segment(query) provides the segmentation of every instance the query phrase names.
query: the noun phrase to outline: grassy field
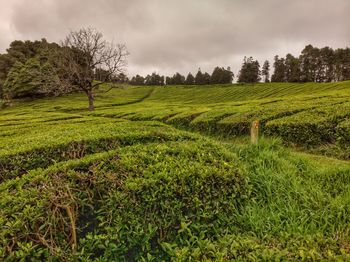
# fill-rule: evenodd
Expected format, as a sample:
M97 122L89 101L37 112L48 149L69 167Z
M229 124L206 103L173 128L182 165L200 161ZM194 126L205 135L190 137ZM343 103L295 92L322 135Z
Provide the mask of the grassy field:
M0 111L0 260L115 261L198 261L345 260L350 260L350 82L324 84L271 84L208 86L131 87L127 85L104 94L103 87L96 95L96 111L87 112L87 98L81 94L17 103ZM258 145L250 145L248 137L251 121L260 120L262 136Z

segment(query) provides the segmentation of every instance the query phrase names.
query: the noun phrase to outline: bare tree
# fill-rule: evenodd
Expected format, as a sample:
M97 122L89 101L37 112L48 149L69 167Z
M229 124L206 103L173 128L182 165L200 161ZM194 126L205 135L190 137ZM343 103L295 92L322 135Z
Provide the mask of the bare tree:
M61 59L62 63L61 67L63 79L67 84L72 85L85 92L88 98L89 104L89 110L94 110L94 96L93 91L100 85L109 81L113 75L123 72L127 64L126 59L129 53L126 48L125 44L116 44L108 42L103 39L103 35L94 28L84 28L77 31L71 31L62 44L63 50ZM94 80L96 71L100 71L102 70L105 72L98 82Z

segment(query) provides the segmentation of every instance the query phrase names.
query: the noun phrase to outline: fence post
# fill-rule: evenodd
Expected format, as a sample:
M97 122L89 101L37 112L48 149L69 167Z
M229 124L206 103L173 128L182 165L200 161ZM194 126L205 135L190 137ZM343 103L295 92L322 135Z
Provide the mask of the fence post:
M258 144L259 134L259 121L254 121L252 122L251 131L251 143L254 144Z

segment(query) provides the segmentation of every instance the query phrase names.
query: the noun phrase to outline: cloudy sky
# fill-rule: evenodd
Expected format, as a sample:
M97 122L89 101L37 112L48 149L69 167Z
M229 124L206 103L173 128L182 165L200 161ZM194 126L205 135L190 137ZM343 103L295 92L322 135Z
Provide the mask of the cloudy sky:
M89 26L95 27L103 33L106 39L116 42L126 43L130 53L128 71L130 75L137 73L146 74L154 71L164 74L171 74L177 71L186 74L190 71L195 73L198 68L211 72L214 66L230 66L236 75L244 56L252 56L262 62L266 59L272 60L275 54L284 55L288 52L297 55L305 45L310 43L320 47L328 45L334 48L350 46L350 0L155 0L0 0L0 52L4 52L13 39L32 40L45 38L51 41L60 41L71 30Z

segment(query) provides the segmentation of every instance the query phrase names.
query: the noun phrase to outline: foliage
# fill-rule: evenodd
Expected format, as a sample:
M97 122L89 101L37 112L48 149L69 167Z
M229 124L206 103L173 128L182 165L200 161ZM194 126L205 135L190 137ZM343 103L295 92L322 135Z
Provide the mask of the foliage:
M45 96L50 96L57 95L61 94L60 83L59 78L53 66L49 62L45 62L41 64L38 57L28 59L23 65L17 61L10 71L6 80L4 84L3 92L5 97L10 98L36 97Z
M288 53L285 58L279 58L279 56L275 56L274 61L274 73L272 76L272 82L323 82L342 81L350 79L350 49L348 48L334 50L327 46L322 48L318 48L308 44L301 52L298 58Z
M241 83L255 83L260 81L261 80L260 75L261 74L260 70L260 66L258 61L253 59L252 57L246 58L248 57L245 57L241 69L239 73L238 82Z

